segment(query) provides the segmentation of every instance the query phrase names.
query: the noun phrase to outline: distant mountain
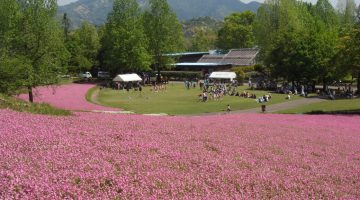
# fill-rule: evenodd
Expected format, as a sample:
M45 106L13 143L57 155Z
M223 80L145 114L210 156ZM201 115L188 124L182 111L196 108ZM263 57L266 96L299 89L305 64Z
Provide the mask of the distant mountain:
M169 4L176 13L181 20L186 20L206 16L212 17L216 19L222 19L226 16L233 12L237 11L241 11L250 10L256 12L259 7L260 7L261 3L256 2L244 3L239 0L168 0ZM114 0L80 0L78 1L64 6L60 6L58 12L59 16L66 12L70 18L72 22L73 28L79 27L83 21L88 21L91 23L98 25L104 24L106 22L108 13L111 12ZM147 4L147 0L139 0L140 5L143 7Z

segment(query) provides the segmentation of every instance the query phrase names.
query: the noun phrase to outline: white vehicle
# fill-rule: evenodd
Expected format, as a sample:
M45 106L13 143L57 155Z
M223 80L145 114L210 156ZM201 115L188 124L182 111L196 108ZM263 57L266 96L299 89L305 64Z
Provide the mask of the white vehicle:
M110 76L109 72L101 71L99 71L98 74L98 78L110 78Z
M81 79L82 78L88 78L86 79L92 78L92 76L90 72L86 72L82 74L80 74Z

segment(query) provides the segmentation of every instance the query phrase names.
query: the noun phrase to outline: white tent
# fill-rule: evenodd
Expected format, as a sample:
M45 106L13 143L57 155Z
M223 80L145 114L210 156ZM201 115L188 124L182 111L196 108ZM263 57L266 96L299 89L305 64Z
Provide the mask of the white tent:
M115 82L127 82L138 81L142 81L142 80L138 75L134 73L135 74L121 74L116 76L113 80Z
M230 79L231 81L237 77L235 72L212 72L209 77L209 78L216 79Z

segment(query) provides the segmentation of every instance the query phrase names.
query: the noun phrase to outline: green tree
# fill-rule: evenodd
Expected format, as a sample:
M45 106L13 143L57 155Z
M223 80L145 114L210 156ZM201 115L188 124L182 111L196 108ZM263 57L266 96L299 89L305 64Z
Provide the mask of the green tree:
M266 66L270 68L274 77L284 78L286 80L293 82L299 82L306 78L310 78L308 75L309 68L313 66L310 62L308 51L310 49L308 41L308 28L312 26L313 22L307 6L307 4L300 3L295 0L273 0L267 2L259 11L259 16L257 16L255 24L256 30L255 34L260 48L261 48L261 58Z
M336 54L336 46L339 35L339 24L337 15L334 9L331 5L328 0L319 0L315 6L295 0L268 0L259 10L255 22L255 31L256 39L261 50L260 58L276 78L282 78L295 84L299 82L319 81L323 83L325 89L328 83L337 77L334 62L334 57Z
M359 5L356 12L356 22L359 26L360 22L360 3Z
M182 26L178 19L176 15L171 9L167 1L167 0L149 0L150 8L144 12L144 22L145 32L149 41L149 52L154 56L155 64L155 68L158 72L158 81L160 76L160 71L161 69L170 67L172 65L167 65L174 61L173 60L163 55L167 53L184 51L185 45L184 35L183 31Z
M355 23L356 11L356 5L354 0L339 0L338 3L338 9L340 13L342 21L341 19L341 21L344 26L350 26L350 27Z
M73 67L69 70L72 72L79 72L89 70L93 67L98 65L98 53L101 46L100 43L100 39L98 35L96 27L88 22L84 22L81 28L75 31L74 33L70 34L68 41L66 43L67 48L71 54L70 65Z
M24 66L19 57L18 59L12 50L14 48L15 40L18 34L17 30L17 26L21 17L20 8L16 1L10 0L3 0L0 5L0 92L5 93L9 93L13 92L17 89L22 86L23 82L22 77L24 69Z
M315 13L313 13L315 24L310 30L309 28L312 43L312 47L311 51L312 59L314 63L314 69L313 73L318 76L318 80L323 83L323 89L326 90L328 82L331 82L335 79L341 78L339 73L336 73L335 60L336 50L336 46L338 42L339 34L339 17L335 10L332 6L328 0L319 0L315 7Z
M215 46L216 35L214 33L200 29L199 29L195 31L195 35L191 38L191 48L188 50L193 51L207 51L214 48Z
M357 91L359 94L360 90L360 53L359 55L360 49L360 26L357 26L348 33L342 37L341 36L340 42L338 48L339 48L338 61L340 66L340 70L338 71L345 71L351 73L352 75L357 77Z
M68 13L64 13L62 20L62 24L64 32L65 41L67 41L69 36L71 23L69 18L67 14Z
M148 48L148 41L144 32L144 28L143 28L141 11L136 0L115 0L112 13L109 14L108 21L106 25L105 36L103 42L105 58L105 67L113 73L126 72L140 71L149 70L151 63L151 58L147 50Z
M327 26L327 27L332 28L339 25L339 17L334 8L329 1L330 0L318 0L315 6L315 11L314 15L320 18Z
M20 62L27 66L24 72L24 85L28 88L29 96L29 101L33 103L33 88L42 85L46 85L53 84L58 82L58 73L64 70L63 66L66 62L69 55L64 45L63 36L59 23L55 19L57 8L57 4L56 0L46 0L24 1L18 1L21 8L21 17L17 26L16 47L15 46L12 50Z
M234 13L229 16L225 18L225 23L223 28L219 30L218 37L217 45L220 49L227 50L234 48L246 48L253 47L255 43L255 39L253 31L253 26L254 20L256 15L250 11L246 11L242 13Z

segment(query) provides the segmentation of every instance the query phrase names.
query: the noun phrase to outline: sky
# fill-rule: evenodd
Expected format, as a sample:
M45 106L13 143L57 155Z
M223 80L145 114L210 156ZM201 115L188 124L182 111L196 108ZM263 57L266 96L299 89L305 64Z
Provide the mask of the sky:
M61 5L65 5L70 3L73 2L78 1L76 0L58 0L58 4Z
M241 0L242 2L246 2L247 3L253 1L264 2L264 0ZM330 0L331 3L335 6L337 4L338 0ZM318 1L316 0L303 0L305 1L315 3ZM360 0L355 0L355 1L358 5L360 2Z
M58 0L59 5L63 5L73 2L78 1L76 0ZM241 0L242 2L246 2L247 4L247 2L254 1L262 2L265 0ZM329 0L334 4L332 5L336 5L338 0ZM317 0L303 0L305 1L312 2L312 3L316 3ZM357 2L355 3L360 3L360 0L354 0Z

